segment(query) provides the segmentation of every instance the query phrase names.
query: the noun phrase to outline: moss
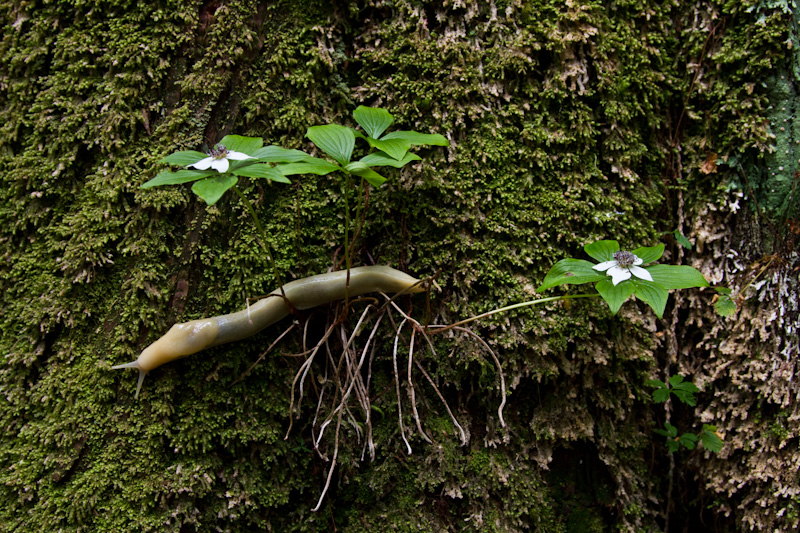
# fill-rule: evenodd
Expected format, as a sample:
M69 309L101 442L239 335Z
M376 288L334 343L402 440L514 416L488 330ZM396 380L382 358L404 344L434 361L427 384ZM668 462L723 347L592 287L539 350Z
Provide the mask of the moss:
M329 121L348 122L355 104L381 105L395 113L398 128L445 133L452 146L421 151L425 158L370 195L370 216L362 231L357 261L394 264L422 277L441 270L430 320L443 323L526 298L555 260L580 254L584 242L611 236L628 245L651 244L708 205L726 209L727 186L747 187L732 163L706 175L698 170L712 152L726 162L736 155L746 171L784 166L780 175L750 174L760 203L787 218L796 216L785 192L795 184L780 149L790 149L795 130L782 135L775 100L797 93L784 42L797 37L786 11L770 4L704 2L696 6L641 0L555 2L362 0L332 5L328 2L90 2L54 1L4 4L0 74L0 288L2 292L0 391L0 521L2 530L122 531L291 530L566 531L580 529L654 530L668 496L648 469L654 413L641 387L659 364L689 364L712 335L692 318L678 356L669 353L663 338L669 327L633 301L616 318L594 302L531 308L481 321L475 328L500 357L509 388L505 416L509 428L500 428L498 374L483 347L466 336L435 337L436 357L419 346L416 355L470 436L465 447L435 390L415 373L422 426L434 442L410 435L411 456L400 438L396 413L400 404L410 434L415 426L407 393L395 398L391 328L382 329L373 372L375 460L364 460L356 423L342 430L337 470L321 512L311 513L324 486L334 442L328 433L315 453L311 422L317 405L312 386L295 414L287 410L303 341L294 335L250 372L246 372L287 321L251 339L168 365L148 375L140 401L133 401L134 375L109 371L109 365L129 361L173 322L235 310L277 284L245 214L232 197L208 209L185 188L141 191L138 187L158 170L162 156L180 148L198 149L230 132L262 136L270 143L308 149L305 128ZM341 258L340 183L330 177L301 176L290 186L243 183L245 194L257 205L281 271L288 279L322 272ZM581 473L560 458L583 445L593 474L563 504L568 485ZM674 313L682 318L701 303L673 300ZM730 400L714 412L714 421L746 404ZM420 297L402 302L419 318L427 311ZM311 339L324 327L322 315L309 314ZM788 523L776 516L757 526L775 530ZM784 517L796 516L797 504L783 498ZM699 468L710 487L725 477ZM749 509L736 519L750 525L757 511ZM767 430L777 419L767 416L756 427ZM788 78L768 78L776 67Z

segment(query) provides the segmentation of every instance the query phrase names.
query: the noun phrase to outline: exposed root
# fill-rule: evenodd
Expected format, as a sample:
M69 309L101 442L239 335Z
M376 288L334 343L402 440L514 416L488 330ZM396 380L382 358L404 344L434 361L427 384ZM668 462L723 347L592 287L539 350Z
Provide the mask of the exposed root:
M295 328L296 324L293 324L288 328L279 336L273 342L263 353L259 355L258 359L243 373L236 380L231 383L231 387L232 386L242 381L264 358L285 336Z
M395 337L393 353L393 366L396 388L396 392L398 400L397 404L398 408L398 419L401 436L407 448L408 455L413 454L409 443L405 435L405 430L403 422L402 410L402 406L399 381L397 359L397 351L398 343L402 329L406 322L405 318L397 329Z
M385 316L394 334L392 353L392 369L397 406L397 421L400 434L408 454L413 454L409 437L415 433L427 442L432 443L432 437L424 430L417 404L420 391L413 375L414 367L420 372L440 401L458 433L462 445L466 445L470 437L456 417L435 381L419 360L419 337L424 338L423 347L427 346L434 361L440 360L430 335L448 329L465 334L478 341L489 354L497 369L502 400L498 410L500 425L506 427L502 412L506 402L506 384L500 361L490 346L474 332L457 323L449 326L423 325L400 307L392 296L381 295L386 299L382 306L376 306L375 300L361 299L348 302L329 318L322 336L309 348L309 321L304 325L302 336L302 352L294 355L306 357L296 372L291 385L290 402L290 421L285 438L289 438L295 418L301 417L301 405L307 384L306 378L311 374L311 391L317 400L310 429L314 450L323 461L330 463L325 478L325 483L314 511L319 510L330 487L339 456L342 426L351 427L356 440L362 442L361 461L368 453L371 460L375 458L372 411L381 409L373 407L370 395L374 363L378 346L378 332ZM272 351L276 344L298 326L296 322L281 334L258 359L235 383L244 379L265 356ZM402 387L405 386L416 430L408 431L404 420ZM359 318L354 327L349 328L346 317L354 304L369 302L360 313ZM405 371L401 374L398 358L403 349L401 343L408 347ZM325 443L333 440L332 456L325 452ZM317 356L321 350L325 353L321 361ZM313 378L316 366L319 378Z
M416 364L426 378L442 402L451 419L456 427L460 431L462 445L467 445L467 439L466 434L463 428L458 422L449 406L449 405L432 379L422 366L418 363ZM417 325L428 343L430 349L435 358L437 354L434 347L430 339L421 326L417 322Z
M369 412L369 401L362 381L361 370L371 343L377 329L380 324L380 316L378 319L357 363L350 348L350 347L367 315L372 308L368 307L363 313L351 337L347 341L342 353L342 359L345 359L345 369L347 373L346 390L341 385L338 378L339 368L337 370L335 381L338 385L341 398L335 409L330 413L321 427L320 432L315 442L317 447L322 438L324 429L330 422L335 415L346 411L359 437L361 430L349 409L347 402L354 387L357 391L356 395L362 408ZM355 385L360 382L360 387Z
M318 511L320 508L329 488L330 484L335 468L338 456L339 442L339 432L341 424L342 413L340 409L337 419L337 424L335 433L334 450L333 458L326 478L326 482L320 495L317 505L311 510L314 512Z
M289 411L291 414L294 410L295 387L299 378L300 382L299 390L300 394L299 402L302 398L303 392L303 384L306 376L310 368L316 354L325 343L327 339L334 330L334 326L330 326L327 330L324 336L316 345L297 373L292 384ZM285 437L287 440L292 428L294 417L290 416L290 424Z
M492 358L497 369L497 375L500 376L500 396L503 400L500 400L500 405L497 409L497 415L500 420L500 427L506 427L506 422L503 418L503 409L506 405L506 378L503 372L503 368L500 364L500 360L486 341L482 339L480 335L469 329L456 326L454 329L461 331L469 335L482 344L483 346Z
M409 347L408 363L407 372L408 386L410 393L412 408L417 427L420 434L427 442L432 443L432 440L427 435L422 428L418 412L416 406L415 390L412 379L412 361L417 362L413 359L414 341L415 335L417 330L413 328L412 332Z

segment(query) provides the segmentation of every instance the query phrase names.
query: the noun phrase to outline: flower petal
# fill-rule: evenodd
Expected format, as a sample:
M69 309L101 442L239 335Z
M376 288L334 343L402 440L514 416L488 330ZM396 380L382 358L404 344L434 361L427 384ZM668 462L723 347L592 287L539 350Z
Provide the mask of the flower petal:
M215 161L215 157L207 157L197 162L187 166L189 167L193 167L199 170L206 170L212 167L212 163Z
M592 268L595 270L602 271L606 271L611 268L617 266L618 264L616 260L613 260L609 261L603 262L593 266Z
M253 157L244 153L235 151L228 151L226 155L227 160L228 159L235 160L243 160L248 159Z
M641 279L649 281L653 281L652 275L645 269L638 266L631 266L630 271L633 275Z
M605 272L612 277L612 282L614 286L618 285L621 282L631 278L631 272L629 269L618 266L615 266L609 269Z
M635 266L640 265L643 263L643 259L642 259L637 256L632 254L634 258L634 260L632 264Z
M220 159L216 159L212 162L210 166L214 169L221 173L227 172L230 164L226 158L222 158Z

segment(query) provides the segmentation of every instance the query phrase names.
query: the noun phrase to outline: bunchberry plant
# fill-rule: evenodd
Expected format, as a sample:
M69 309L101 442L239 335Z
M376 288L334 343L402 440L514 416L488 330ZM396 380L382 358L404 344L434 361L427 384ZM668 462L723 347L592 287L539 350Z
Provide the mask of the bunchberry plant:
M263 179L276 182L291 183L288 179L268 163L291 162L300 161L311 156L299 150L291 150L275 146L263 146L263 139L256 137L247 137L235 135L227 135L206 154L194 150L178 151L162 159L164 163L174 166L187 167L181 170L164 170L140 187L144 189L160 186L181 184L193 182L192 191L205 201L208 205L214 205L230 188L236 188L240 178Z
M701 273L693 267L680 265L649 264L661 258L665 247L661 244L651 247L643 247L623 252L616 240L602 240L584 246L585 252L599 263L573 258L562 259L551 268L536 291L540 292L559 285L593 283L597 292L548 297L523 302L492 310L436 330L437 333L472 322L479 319L510 310L562 300L597 297L603 298L615 315L628 298L635 296L649 305L659 318L663 317L669 290L702 287L709 285Z
M311 156L301 151L287 149L275 146L263 146L263 138L227 135L207 153L191 150L174 152L161 160L171 166L186 167L180 170L164 170L140 187L146 189L158 186L192 183L192 191L209 205L214 205L228 190L233 189L248 212L258 232L275 276L281 287L283 283L273 257L265 231L252 205L237 186L240 178L261 179L283 183L291 183L288 179L268 163L300 161Z
M263 179L273 182L290 183L287 176L303 174L327 175L336 172L343 174L345 179L342 187L345 217L344 245L347 269L351 268L352 258L350 197L357 177L358 200L356 204L355 221L361 219L366 186L380 187L387 179L373 169L380 167L400 168L413 161L422 159L409 151L414 145L433 145L448 146L448 142L442 135L421 133L413 131L396 131L384 134L395 118L385 109L359 106L352 115L364 131L336 124L309 127L306 136L333 161L312 156L302 151L273 146L264 146L263 138L227 135L207 153L191 150L177 151L161 160L172 167L185 167L178 170L164 170L140 187L144 189L160 186L192 183L192 191L209 205L213 205L229 190L233 190L246 208L259 234L279 284L283 285L272 255L264 229L253 207L238 187L240 178ZM368 145L367 153L357 160L353 160L356 139L364 140Z
M347 176L356 176L362 178L372 186L381 186L387 179L373 169L384 166L400 168L413 161L422 160L419 156L409 152L413 145L433 145L446 146L450 143L440 134L425 134L413 131L395 131L384 135L385 130L394 122L394 118L386 109L360 106L353 113L354 120L363 128L364 133L350 127L334 124L310 127L306 135L319 149L332 158L334 162L323 159L310 157L293 164L279 165L278 170L284 175L311 173L321 175L326 175L338 171ZM356 139L366 140L370 148L369 152L354 162L353 157Z
M363 210L366 186L378 187L388 180L374 169L382 167L401 168L413 161L419 161L422 157L410 152L411 146L433 145L448 146L448 140L441 135L399 130L383 134L394 123L394 118L386 109L360 106L353 113L353 117L362 130L336 124L309 127L306 136L331 160L307 156L300 160L278 165L275 169L284 176L303 174L329 175L337 172L343 176L342 189L345 219L344 247L347 269L351 267L354 246L350 237L356 233L355 228L351 228L351 219L357 223L364 215ZM366 141L368 147L366 153L355 159L356 140ZM355 214L351 217L351 194L356 193Z
M698 270L690 266L676 265L650 264L661 258L664 250L663 244L626 251L620 250L619 242L612 240L603 240L584 246L584 251L600 264L594 264L586 260L570 258L561 260L552 267L537 290L537 293L559 285L593 283L598 295L604 299L615 315L626 300L633 295L649 305L659 318L663 317L669 290L702 287L710 285Z
M648 304L660 319L663 315L669 290L708 286L708 283L699 271L690 266L651 264L661 258L664 250L663 244L626 251L621 250L617 241L604 240L584 246L585 253L601 263L595 264L585 260L569 258L559 261L548 273L538 291L564 284L594 283L597 293L607 302L613 313L617 313L623 303L632 295ZM678 429L667 420L663 428L655 431L667 438L666 446L672 453L682 447L692 450L699 440L706 449L716 453L722 448L722 442L713 425L704 424L700 434L686 433L678 435ZM652 379L647 383L657 389L652 393L654 401L660 403L668 401L671 395L689 406L696 406L695 393L700 390L692 383L685 381L682 376L676 375L669 378L668 383ZM717 311L723 315L723 310L717 305ZM723 294L726 289L716 289Z

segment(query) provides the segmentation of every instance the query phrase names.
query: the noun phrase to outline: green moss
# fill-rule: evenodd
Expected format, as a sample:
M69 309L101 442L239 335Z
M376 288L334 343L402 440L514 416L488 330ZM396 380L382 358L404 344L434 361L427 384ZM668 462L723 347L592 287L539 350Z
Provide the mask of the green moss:
M245 342L220 347L150 372L139 401L133 401L134 373L110 372L109 365L130 361L173 322L235 310L277 284L246 215L233 197L207 209L184 187L142 191L138 186L160 169L159 158L179 148L198 149L230 132L262 136L270 143L309 150L304 129L313 124L348 121L355 104L384 105L396 115L398 128L443 133L451 140L450 148L423 150L424 159L372 194L356 262L398 265L419 276L438 274L442 292L433 295L431 321L447 322L532 297L532 289L557 259L580 254L583 243L608 236L631 246L652 244L679 219L675 190L685 191L690 207L717 200L736 169L724 168L709 177L695 171L710 151L767 167L785 164L779 181L756 181L766 207L796 216L780 201L793 181L779 151L790 147L794 134L778 135L774 99L795 95L794 80L765 77L777 67L786 70L786 13L776 8L707 3L694 7L654 1L420 2L416 1L290 2L52 2L4 3L0 74L0 284L2 294L0 388L0 530L129 531L280 530L284 531L387 530L557 531L653 527L664 499L647 480L650 408L640 388L665 350L653 333L663 328L640 303L628 303L619 318L589 302L531 308L481 321L475 328L500 357L508 387L505 430L499 423L499 376L483 346L466 336L435 337L436 357L418 345L416 355L470 436L465 447L434 388L414 374L423 427L433 442L410 436L411 456L399 436L397 406L402 405L407 429L416 427L405 390L396 398L391 360L393 332L384 322L373 370L375 461L361 461L362 445L352 424L342 430L337 471L321 512L312 514L331 464L313 450L314 388L296 414L287 410L303 340L293 335L248 375L244 374L289 320ZM290 186L243 183L244 192L258 207L280 270L288 279L322 272L341 258L340 184L332 177L302 176ZM552 463L558 486L545 484L543 466L578 443L593 443L586 456L609 465L593 495L568 514L561 511L570 468ZM402 302L420 319L426 312L422 297ZM690 89L695 60L705 65L704 77ZM316 339L325 322L315 314L309 336ZM329 433L319 451L330 459L334 443ZM677 152L683 157L685 175L673 176Z

